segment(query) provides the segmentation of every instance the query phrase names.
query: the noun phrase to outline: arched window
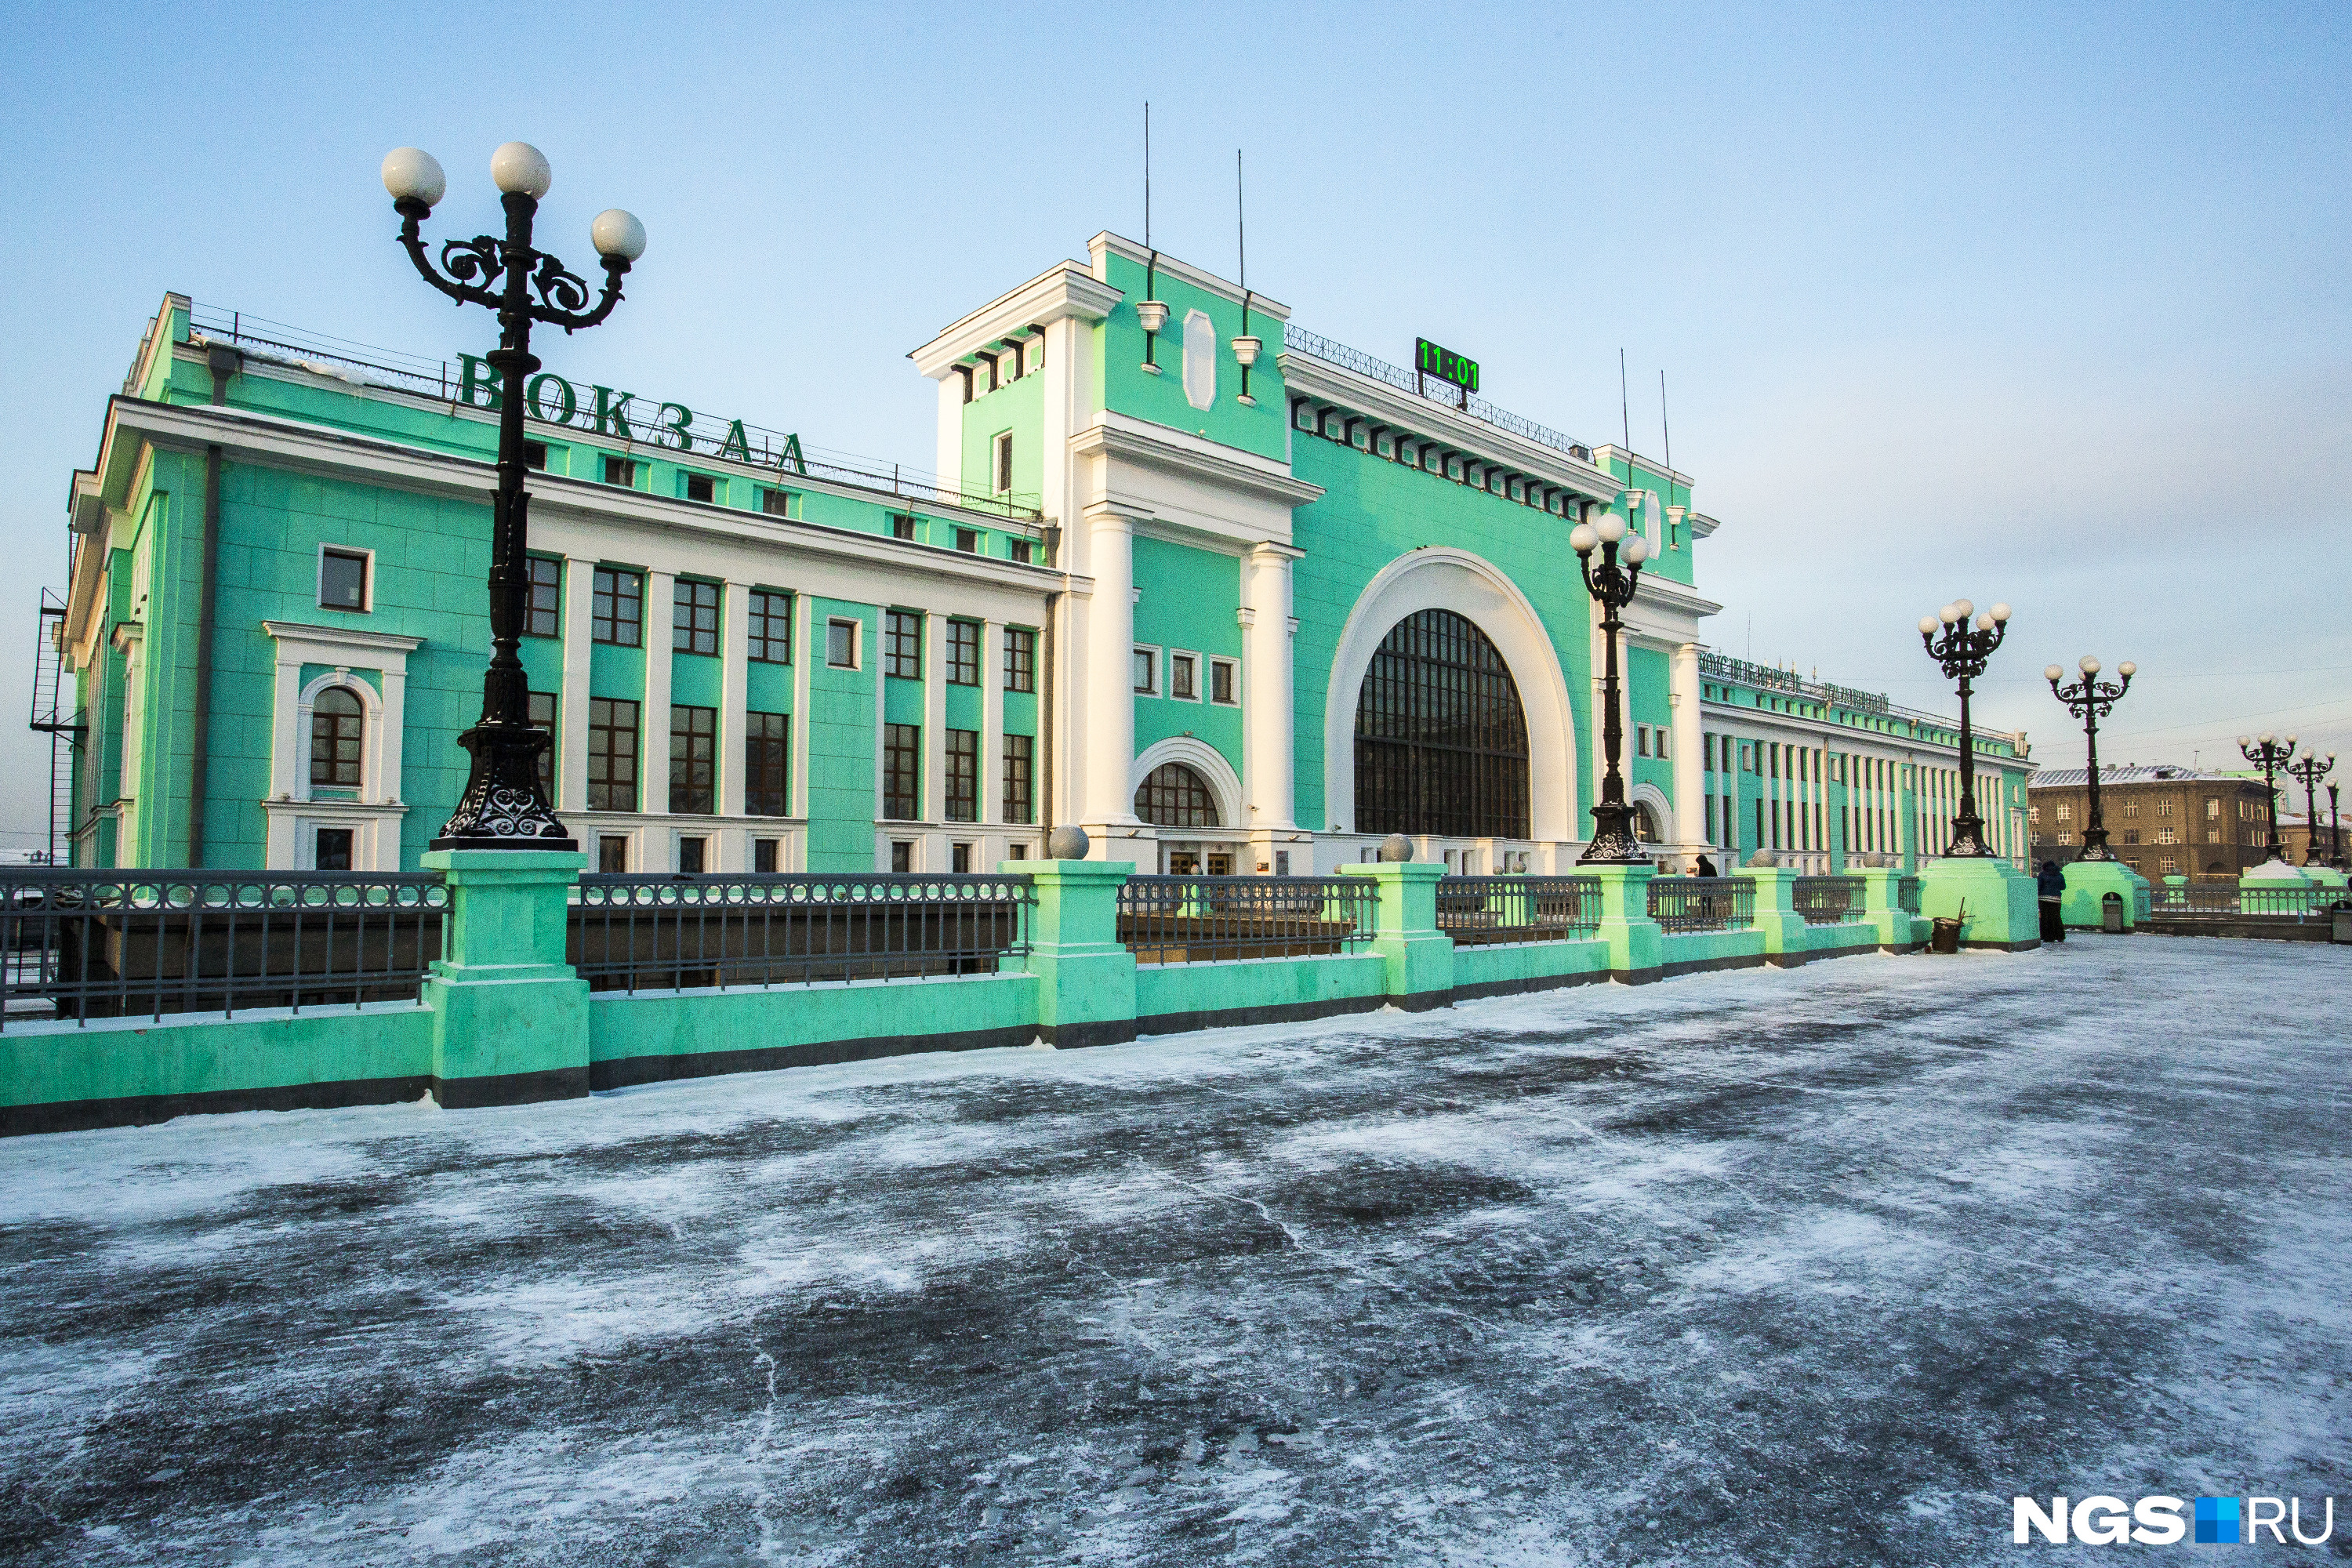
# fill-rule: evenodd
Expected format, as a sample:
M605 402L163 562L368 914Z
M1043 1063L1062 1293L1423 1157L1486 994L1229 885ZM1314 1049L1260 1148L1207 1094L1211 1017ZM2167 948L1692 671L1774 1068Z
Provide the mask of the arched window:
M1634 831L1637 840L1645 843L1655 843L1661 840L1658 821L1653 807L1647 802L1635 802L1634 806Z
M1411 615L1391 629L1373 657L1360 689L1355 724L1355 828L1361 833L1525 838L1529 833L1528 745L1523 707L1508 668L1491 640L1472 621L1449 610L1429 609Z
M1135 795L1134 812L1145 822L1160 827L1193 828L1220 826L1220 819L1214 796L1197 773L1184 764L1171 762L1158 766L1148 775Z
M331 686L320 690L312 705L310 781L311 787L358 788L361 784L363 708L357 695L345 686Z

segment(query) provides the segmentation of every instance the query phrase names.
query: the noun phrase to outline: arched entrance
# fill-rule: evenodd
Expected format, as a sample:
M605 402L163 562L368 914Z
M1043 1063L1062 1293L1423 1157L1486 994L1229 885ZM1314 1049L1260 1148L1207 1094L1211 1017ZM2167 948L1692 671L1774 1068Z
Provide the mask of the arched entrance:
M1528 742L1525 712L1508 666L1490 638L1470 618L1446 608L1428 608L1405 616L1391 628L1376 649L1359 691L1355 713L1353 820L1359 833L1523 839L1529 837Z
M1215 793L1202 774L1184 763L1171 761L1159 763L1146 774L1134 795L1133 811L1139 820L1159 829L1161 868L1171 875L1232 875L1234 870L1234 850L1220 831L1225 827Z

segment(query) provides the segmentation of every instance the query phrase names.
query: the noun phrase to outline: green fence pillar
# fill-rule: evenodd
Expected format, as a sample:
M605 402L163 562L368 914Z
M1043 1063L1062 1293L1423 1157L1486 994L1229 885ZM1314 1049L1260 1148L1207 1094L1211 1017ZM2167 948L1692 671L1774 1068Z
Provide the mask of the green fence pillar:
M1898 866L1861 868L1847 873L1859 878L1863 887L1863 918L1877 929L1879 945L1883 951L1909 952L1916 950L1926 939L1915 927L1914 917L1901 906L1901 884L1905 874Z
M1405 861L1381 861L1342 865L1341 873L1371 879L1378 886L1377 932L1370 948L1387 960L1389 994L1397 1007L1409 1011L1451 1006L1454 978L1454 941L1436 926L1436 888L1446 873L1443 865Z
M441 1106L455 1109L585 1096L589 1091L588 985L565 960L569 891L586 862L584 855L539 851L426 851L423 866L442 872L450 892L443 952L423 986L424 1000L433 1012L433 1094Z
M1733 876L1752 885L1754 926L1764 936L1764 951L1769 964L1784 967L1801 963L1808 949L1807 924L1794 908L1794 888L1799 873L1794 868L1753 866L1734 871Z
M1601 884L1601 915L1596 936L1609 943L1611 979L1625 984L1646 984L1661 979L1664 961L1663 930L1649 914L1648 885L1655 870L1644 862L1637 865L1605 864L1576 868L1578 875L1597 875Z
M2061 900L2061 919L2066 928L2091 931L2104 929L2104 899L2111 892L2121 899L2125 930L2131 930L2137 924L2136 913L2139 900L2148 890L2149 883L2122 861L2077 861L2063 866L2064 890Z
M1118 892L1134 870L1133 863L1085 860L1000 861L1000 872L1027 874L1036 895L1026 969L1039 977L1038 1031L1040 1037L1059 1047L1119 1043L1137 1037L1136 958L1118 939Z

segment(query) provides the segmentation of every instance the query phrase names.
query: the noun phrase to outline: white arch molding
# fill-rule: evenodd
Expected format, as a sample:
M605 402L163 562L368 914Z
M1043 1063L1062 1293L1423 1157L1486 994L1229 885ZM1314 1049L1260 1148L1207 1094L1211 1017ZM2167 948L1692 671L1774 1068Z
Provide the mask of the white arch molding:
M1181 735L1159 741L1140 752L1131 763L1126 800L1131 812L1134 797L1150 773L1165 763L1179 763L1192 769L1204 782L1215 802L1220 820L1218 832L1246 836L1248 826L1243 809L1243 791L1239 776L1221 752L1194 736ZM1189 834L1203 831L1200 829L1157 829L1153 831Z
M1561 842L1580 839L1574 814L1578 764L1572 709L1555 645L1530 602L1505 573L1475 553L1451 547L1428 547L1398 557L1372 578L1351 608L1334 657L1325 706L1325 823L1355 828L1354 725L1359 697L1372 658L1391 629L1407 616L1425 609L1449 610L1473 621L1497 648L1517 684L1528 732L1531 839Z
M1627 801L1648 805L1659 827L1660 836L1654 847L1661 851L1681 842L1672 805L1664 794L1653 783L1643 782L1628 785Z
M292 799L302 803L311 801L312 715L317 698L331 687L351 691L362 706L361 781L354 799L362 804L382 804L394 798L397 792L384 777L384 702L371 684L354 675L347 666L322 672L301 689L297 704Z

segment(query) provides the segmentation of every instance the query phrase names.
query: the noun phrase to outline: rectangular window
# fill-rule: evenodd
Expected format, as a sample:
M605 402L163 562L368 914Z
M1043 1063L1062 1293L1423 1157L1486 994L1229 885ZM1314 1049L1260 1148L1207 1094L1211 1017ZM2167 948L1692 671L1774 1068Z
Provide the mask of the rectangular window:
M753 841L753 869L756 874L773 874L779 870L779 840L774 838L760 838Z
M957 874L968 874L971 869L971 844L960 842L950 845L950 872Z
M562 562L549 557L530 556L528 560L529 585L524 635L551 638L561 636L560 618Z
M537 470L546 470L549 463L549 450L546 443L540 441L526 441L524 445L524 460L527 468Z
M677 871L682 874L701 874L705 869L707 838L700 836L681 836L677 842Z
M1033 802L1034 740L1033 736L1009 733L1003 736L1003 819L1007 824L1028 825L1033 822Z
M1647 724L1636 725L1637 740L1636 755L1642 757L1647 757L1651 754L1650 728Z
M590 708L587 805L589 810L626 812L637 810L637 774L639 704L633 700L591 698Z
M686 477L686 497L689 501L710 503L715 500L716 489L713 478L707 475L690 474Z
M1236 705L1238 700L1235 689L1236 667L1233 661L1224 659L1213 659L1211 665L1211 700L1217 704Z
M975 553L979 552L981 536L978 530L959 527L954 531L955 549L960 552Z
M528 714L530 724L549 736L549 745L539 752L537 767L540 784L543 793L552 799L554 754L559 740L557 729L557 698L555 693L532 691L528 694Z
M1003 688L1008 691L1030 692L1035 689L1035 631L1027 628L1007 627L1004 633Z
M945 816L949 821L970 822L977 820L979 731L950 728L945 732Z
M1716 842L1716 814L1717 805L1715 796L1709 795L1705 802L1706 840L1710 843Z
M905 873L912 870L913 845L911 841L893 840L890 847L890 870L895 873Z
M631 571L600 567L594 572L592 602L592 638L597 642L629 647L641 645L643 581L640 574Z
M320 871L349 871L352 869L354 830L348 828L319 828L316 833L314 847L314 868Z
M1133 690L1139 694L1150 694L1156 691L1156 652L1149 648L1136 648L1133 653Z
M602 477L605 484L633 489L636 482L638 465L635 460L605 455L602 462Z
M919 726L892 723L884 726L884 817L896 820L916 820L919 815L918 800L920 731Z
M671 707L669 812L680 814L708 815L715 810L717 709L677 705Z
M679 578L674 584L673 651L714 656L719 652L720 590L718 584Z
M319 603L321 607L364 612L368 606L368 556L363 552L328 549L322 552L320 572Z
M838 668L857 668L857 635L860 624L854 620L830 619L827 625L827 663L829 667Z
M627 872L628 837L622 835L602 835L598 840L598 869L600 873L614 874Z
M887 677L913 679L921 678L921 637L922 617L920 613L893 609L886 612L885 629L885 673Z
M751 661L789 664L792 658L793 596L787 593L755 589L749 594L749 658Z
M1654 732L1654 756L1659 759L1669 759L1668 730L1663 726L1657 728Z
M1017 563L1032 563L1034 560L1034 542L1025 539L1013 539L1008 542L1009 558Z
M753 711L746 713L745 789L744 812L755 816L784 816L789 815L788 771L790 715Z
M951 618L948 623L946 681L950 684L974 686L979 685L981 630L980 623Z
M1186 700L1197 700L1196 675L1197 658L1190 654L1171 655L1169 673L1171 696Z
M1009 492L1013 489L1013 439L1010 431L995 436L992 445L992 473L993 488L999 493Z
M888 517L890 536L895 539L910 542L916 539L916 519L910 514L894 514Z
M797 493L777 489L762 489L760 492L761 510L763 514L777 517L792 518L798 516Z

